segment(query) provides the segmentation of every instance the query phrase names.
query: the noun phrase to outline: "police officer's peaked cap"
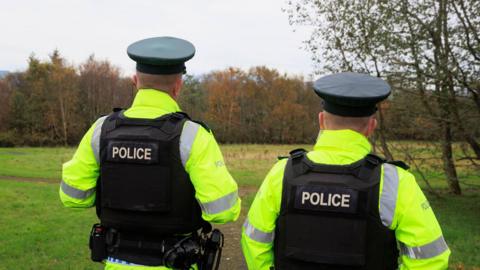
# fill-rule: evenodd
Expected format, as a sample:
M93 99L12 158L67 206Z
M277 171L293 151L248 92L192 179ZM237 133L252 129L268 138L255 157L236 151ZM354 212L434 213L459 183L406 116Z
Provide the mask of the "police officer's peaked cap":
M376 104L385 99L390 95L391 92L389 84L380 78L358 73L346 72L325 76L314 82L313 87L317 95L321 97L324 101L324 107L325 111L336 115L354 117L363 117L373 115L376 111Z
M185 62L192 58L195 53L195 47L188 41L173 37L155 37L138 41L130 45L127 49L128 56L137 63L136 68L139 71L143 73L154 74L168 74L185 73L186 71Z

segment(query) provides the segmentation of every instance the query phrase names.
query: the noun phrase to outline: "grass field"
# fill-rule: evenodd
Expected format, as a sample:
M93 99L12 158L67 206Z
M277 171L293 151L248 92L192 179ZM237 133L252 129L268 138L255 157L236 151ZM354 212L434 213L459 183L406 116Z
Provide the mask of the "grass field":
M101 265L90 262L87 243L89 229L96 219L94 209L68 209L63 207L58 198L58 183L61 176L61 164L71 158L74 150L70 148L0 148L0 203L4 207L0 207L0 269L102 269ZM442 175L435 170L436 162L425 158L428 162L421 162L424 172L431 183L443 196L439 198L429 196L430 201L444 232L445 237L452 251L451 262L451 269L480 269L480 227L480 173L461 167L459 171L464 192L464 196L452 196L445 193L446 185ZM244 214L254 197L255 191L278 155L286 155L290 149L301 147L308 149L312 146L270 145L224 145L222 149L229 169L241 187L244 210ZM238 246L239 229L243 220L243 216L232 227L225 228L232 235L227 238L232 249L224 255L229 262L222 264L222 269L243 269L233 267L243 265ZM424 186L423 182L419 180L419 185ZM426 150L424 157L429 154Z

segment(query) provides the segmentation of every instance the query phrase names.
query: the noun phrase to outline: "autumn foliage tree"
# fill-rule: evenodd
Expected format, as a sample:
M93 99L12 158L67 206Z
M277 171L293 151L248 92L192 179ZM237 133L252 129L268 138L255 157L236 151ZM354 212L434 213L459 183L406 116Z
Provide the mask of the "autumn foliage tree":
M318 131L318 125L316 120L316 113L321 109L319 99L315 97L311 90L301 77L290 77L275 70L264 67L256 67L246 71L236 68L229 68L225 70L212 72L202 78L199 89L204 92L201 103L205 109L202 114L193 115L203 119L212 126L218 139L223 142L250 143L292 143L299 142L312 143Z
M71 65L55 50L47 61L42 61L33 56L28 59L29 66L25 72L13 73L0 81L0 94L5 97L0 117L2 124L0 131L0 144L5 145L70 145L78 143L84 133L99 116L107 114L115 107L129 107L136 93L129 78L122 77L118 68L103 60L97 60L93 55L77 67ZM220 142L229 143L313 143L318 131L317 114L321 107L320 101L314 94L309 83L301 77L290 76L266 67L254 67L247 71L236 68L214 71L199 77L189 75L185 76L183 89L179 99L182 108L194 118L203 120L211 126Z
M98 61L91 57L78 68L70 64L62 57L58 51L54 51L47 61L42 61L32 55L28 60L28 69L24 72L12 73L0 81L0 95L2 104L0 114L0 145L70 145L78 143L88 127L102 114L106 114L114 107L127 106L131 101L133 95L131 83L128 79L120 77L119 70L106 61Z

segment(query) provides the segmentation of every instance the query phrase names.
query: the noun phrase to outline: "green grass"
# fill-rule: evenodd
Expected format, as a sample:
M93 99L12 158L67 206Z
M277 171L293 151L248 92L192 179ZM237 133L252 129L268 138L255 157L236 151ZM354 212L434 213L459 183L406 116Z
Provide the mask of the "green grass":
M450 259L451 263L451 267L456 266L460 269L477 267L480 270L480 257L478 253L480 250L480 195L478 190L467 190L463 196L444 196L441 200L430 196L429 200L443 231L444 236L452 252Z
M62 206L58 197L58 184L46 183L16 182L7 180L0 180L0 264L0 270L7 269L101 269L101 265L89 262L88 233L96 219L94 209L67 209ZM460 180L465 194L461 196L452 196L446 193L446 182L441 172L441 163L429 161L422 163L423 172L437 191L443 195L441 200L429 195L432 206L441 225L446 239L452 251L451 262L452 269L480 269L480 257L478 253L480 246L480 172L471 170L469 166L460 166L459 172ZM287 155L290 150L301 147L311 150L312 146L300 145L222 145L222 149L228 168L244 191L242 197L242 206L247 210L255 196L255 191L262 181L268 171L280 155ZM13 176L25 178L38 178L61 179L61 164L69 160L75 150L71 148L0 148L0 176ZM422 150L419 143L412 148L426 157L432 153L428 148ZM417 177L419 184L424 187L422 180ZM401 152L394 152L401 159Z
M221 147L225 160L227 166L232 175L240 186L247 186L258 187L270 169L277 160L278 156L287 156L290 151L296 148L312 149L312 146L304 145L258 145L234 144L232 145L222 145Z
M63 207L58 197L58 185L47 183L38 183L16 182L0 180L0 218L0 269L103 269L100 265L93 264L89 259L88 234L91 226L96 219L94 209L68 209Z
M68 209L63 207L58 198L58 185L46 183L31 183L0 180L0 202L3 206L0 210L0 215L3 219L0 223L0 269L101 269L101 265L89 262L88 235L90 227L96 220L94 209ZM442 199L431 198L431 204L443 229L444 235L452 251L451 261L452 269L455 265L461 269L471 269L475 266L480 268L480 259L477 253L480 248L480 236L478 232L480 223L480 197L478 193L468 192L463 196L446 197ZM243 198L243 206L248 208L254 197L254 193L250 193Z
M38 178L61 179L61 164L69 160L72 156L74 152L74 148L0 148L0 176L9 176Z

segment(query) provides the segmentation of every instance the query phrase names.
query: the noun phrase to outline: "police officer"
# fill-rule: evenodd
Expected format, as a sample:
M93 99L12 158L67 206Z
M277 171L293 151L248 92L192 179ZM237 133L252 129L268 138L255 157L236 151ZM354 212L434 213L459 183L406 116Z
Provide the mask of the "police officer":
M190 263L198 263L198 236L196 232L203 229L208 231L210 222L222 224L236 220L240 212L241 202L238 196L237 185L225 166L221 152L212 132L203 123L191 120L188 115L182 113L176 101L182 86L182 75L186 69L184 63L194 56L195 48L189 41L171 37L156 37L135 42L128 47L127 52L130 58L136 61L136 75L132 78L138 90L131 107L126 110L118 110L97 120L84 136L72 159L64 164L60 193L61 200L66 207L81 208L96 206L100 222L92 230L90 245L93 260L106 261L106 269L167 269L165 265L188 269Z
M372 135L377 123L374 117L377 103L387 98L390 93L390 86L381 79L358 73L340 73L323 77L314 83L314 90L324 101L324 111L319 114L320 133L313 151L294 150L288 159L282 159L268 173L253 202L243 227L241 244L249 269L361 269L376 270L397 269L400 256L400 269L447 269L450 252L444 240L440 227L428 202L406 165L401 162L388 162L370 153L372 149L367 137Z

